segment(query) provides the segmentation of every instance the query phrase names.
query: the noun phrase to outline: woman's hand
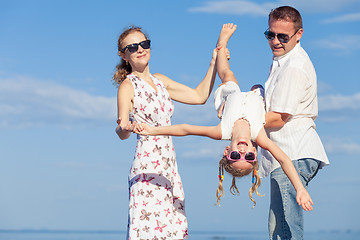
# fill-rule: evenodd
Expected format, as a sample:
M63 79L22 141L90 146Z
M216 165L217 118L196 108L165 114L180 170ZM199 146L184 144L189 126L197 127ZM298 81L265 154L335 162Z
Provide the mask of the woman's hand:
M215 64L217 56L218 50L222 49L220 48L222 47L218 47L214 49L213 52L212 60L212 64ZM228 60L230 60L230 52L228 48L225 49L225 54Z
M135 126L136 128L137 123L135 120L134 122L128 121L124 126L124 122L123 124L122 120L120 116L117 120L117 123L118 125L116 129L116 133L118 134L121 139L125 139L126 138L123 138L124 133L126 135L130 135L131 132L134 132Z
M228 60L230 60L230 52L228 48L225 49L225 54Z

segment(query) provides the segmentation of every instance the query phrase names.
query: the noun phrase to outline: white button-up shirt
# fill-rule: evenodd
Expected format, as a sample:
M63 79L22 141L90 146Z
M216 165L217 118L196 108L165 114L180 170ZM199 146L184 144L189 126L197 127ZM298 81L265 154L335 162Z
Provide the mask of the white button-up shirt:
M313 158L322 162L321 167L329 164L324 148L316 131L315 120L318 114L317 89L317 79L314 67L310 59L304 49L298 44L290 52L282 56L273 58L273 62L267 82L265 84L265 92L266 112L270 111L291 114L290 118L282 128L276 128L266 129L269 138L273 141L293 160L304 158ZM268 151L262 150L262 159L260 167L260 176L264 177L280 166L276 160Z

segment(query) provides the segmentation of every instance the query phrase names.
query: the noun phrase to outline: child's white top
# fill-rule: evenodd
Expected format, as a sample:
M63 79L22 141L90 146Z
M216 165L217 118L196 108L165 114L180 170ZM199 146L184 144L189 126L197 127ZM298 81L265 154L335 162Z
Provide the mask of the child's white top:
M249 122L251 131L251 140L255 142L258 134L261 129L265 124L265 109L263 97L261 96L260 89L253 91L245 92L241 92L239 86L234 82L230 81L225 84L220 86L215 92L214 96L215 104L215 108L217 112L224 101L225 103L221 120L221 124L222 140L230 140L232 136L232 129L234 124L236 120L241 119L245 119Z

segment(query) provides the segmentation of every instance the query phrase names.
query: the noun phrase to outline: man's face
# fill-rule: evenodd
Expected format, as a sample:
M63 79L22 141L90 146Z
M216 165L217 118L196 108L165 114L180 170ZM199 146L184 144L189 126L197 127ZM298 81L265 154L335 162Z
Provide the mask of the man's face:
M290 21L280 20L276 20L270 19L269 24L269 31L274 33L277 34L285 34L289 36L290 40L286 43L279 41L278 36L277 36L272 40L268 40L269 44L274 56L278 57L284 55L293 49L301 38L302 37L303 29L295 29L294 23Z

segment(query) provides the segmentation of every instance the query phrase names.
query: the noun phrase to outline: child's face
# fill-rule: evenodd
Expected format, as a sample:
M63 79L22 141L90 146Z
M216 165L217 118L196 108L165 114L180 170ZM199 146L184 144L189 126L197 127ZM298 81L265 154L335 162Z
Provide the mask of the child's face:
M255 159L257 159L257 152L251 141L243 139L244 140L232 141L230 145L225 148L224 155L227 156L233 151L236 151L240 153L242 158L244 158L245 154L251 152L255 153ZM232 167L236 169L241 170L252 169L254 164L257 162L255 161L251 162L241 159L243 160L233 161L228 160Z

